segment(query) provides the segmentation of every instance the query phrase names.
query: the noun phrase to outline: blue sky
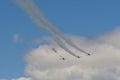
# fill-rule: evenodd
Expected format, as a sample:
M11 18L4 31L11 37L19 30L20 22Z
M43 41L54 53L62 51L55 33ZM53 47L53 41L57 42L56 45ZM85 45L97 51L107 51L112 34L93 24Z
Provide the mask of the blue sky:
M92 0L66 0L35 0L35 1L40 8L43 13L47 18L47 19L58 27L63 33L67 34L78 35L86 37L95 36L93 35L99 34L105 32L111 31L117 27L120 26L120 4L119 6L120 1L118 0L98 0L100 1ZM29 45L17 43L13 41L13 38L14 34L19 34L20 37L24 40L29 40L43 36L48 36L50 35L43 31L38 29L31 20L26 14L19 6L15 4L13 0L1 0L0 3L0 50L0 78L7 78L7 79L15 77L14 78L25 75L24 74L24 69L25 63L23 59L23 57L32 45Z

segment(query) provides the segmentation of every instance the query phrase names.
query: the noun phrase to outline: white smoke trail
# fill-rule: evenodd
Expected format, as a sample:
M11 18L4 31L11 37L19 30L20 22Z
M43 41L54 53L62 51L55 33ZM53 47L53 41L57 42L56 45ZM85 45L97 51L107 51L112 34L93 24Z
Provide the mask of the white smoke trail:
M76 55L72 52L72 51L67 48L61 40L54 36L52 37L55 42L62 48L70 54L78 58L80 57Z
M38 20L38 16L37 18L36 13L35 15L31 8L27 1L28 0L16 0L17 4L21 5L19 6L23 8L21 9L24 9L31 19L33 19L33 20L36 24L36 25L40 27L40 29L45 30L43 31L48 31L48 28L44 26L42 22L41 22L39 18ZM31 0L29 0L29 1L30 1Z
M59 46L72 55L76 57L78 57L78 56L74 54L71 50L69 50L63 42L64 41L65 42L74 48L86 54L90 54L85 51L79 48L66 38L65 37L62 33L51 24L41 13L37 7L32 0L16 0L18 4L22 7L33 20L37 25L40 29L42 29L46 31L52 35L53 39ZM64 40L61 40L62 39Z
M48 21L40 11L37 6L36 6L32 0L26 0L27 2L27 4L28 2L31 8L32 10L33 8L33 11L36 15L38 17L43 21L47 28L48 26L50 30L51 28L52 32L55 32L53 33L59 36L67 43L76 49L84 53L89 55L90 53L87 52L81 49L74 44L69 40L66 38L67 37L63 35L62 32L61 32L52 24Z

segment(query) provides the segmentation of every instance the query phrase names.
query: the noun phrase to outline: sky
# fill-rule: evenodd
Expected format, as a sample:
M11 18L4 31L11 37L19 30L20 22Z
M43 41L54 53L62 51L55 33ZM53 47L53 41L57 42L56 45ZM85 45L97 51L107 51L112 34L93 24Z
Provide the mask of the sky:
M98 1L94 0L73 0L58 0L34 0L37 5L46 18L52 23L66 35L77 45L82 48L94 53L97 54L89 57L84 55L83 54L83 58L79 60L75 59L59 48L55 43L50 41L51 45L47 45L34 44L34 40L38 39L38 41L44 38L48 40L50 39L51 40L50 36L51 35L46 32L42 30L41 30L37 27L36 26L25 12L25 11L18 6L15 2L15 0L1 0L0 3L0 11L1 9L0 16L0 80L55 80L80 80L78 79L85 80L118 80L120 79L119 74L120 76L120 67L119 69L120 64L118 62L120 61L119 56L120 51L119 49L120 45L119 40L120 42L119 34L120 36L120 15L119 17L120 12L119 7L120 9L120 4L119 6L120 1L118 0L102 0ZM50 47L56 47L57 50L61 52L61 54L66 56L65 57L69 60L64 62L59 59L56 58L58 58L50 49ZM63 73L65 74L61 75L61 79L60 78L57 74L57 72ZM53 71L54 73L51 75L49 74ZM105 75L99 75L103 73L105 73ZM41 75L40 78L37 74ZM107 78L111 75L110 79Z

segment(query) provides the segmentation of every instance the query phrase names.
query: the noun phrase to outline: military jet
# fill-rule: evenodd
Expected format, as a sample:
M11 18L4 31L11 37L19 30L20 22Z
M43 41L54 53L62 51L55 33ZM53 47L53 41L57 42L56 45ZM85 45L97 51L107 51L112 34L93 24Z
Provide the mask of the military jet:
M67 60L65 58L58 54L60 58L61 56L62 60ZM58 53L56 49L54 48L51 49L56 53Z
M89 57L91 54L88 54Z
M57 50L54 48L51 49L56 53L57 53Z
M62 60L66 60L63 56Z
M77 58L80 58L80 56L77 56Z

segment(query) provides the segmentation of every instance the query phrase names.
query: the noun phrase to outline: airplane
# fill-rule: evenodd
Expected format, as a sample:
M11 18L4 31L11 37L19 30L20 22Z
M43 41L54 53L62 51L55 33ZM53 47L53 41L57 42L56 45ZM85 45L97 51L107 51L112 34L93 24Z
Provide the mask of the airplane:
M91 54L88 54L89 57Z
M80 58L80 56L77 56L77 58Z
M63 56L62 60L66 60Z
M56 49L54 48L51 49L56 53L57 53Z
M51 49L56 53L57 53L57 50L54 48ZM58 56L62 57L62 60L65 60L65 58L60 55ZM80 58L80 56L77 56L77 58ZM87 54L90 56L92 54Z
M51 49L56 53L57 53L57 50L54 48ZM58 56L62 57L62 60L67 60L65 58L60 55Z

